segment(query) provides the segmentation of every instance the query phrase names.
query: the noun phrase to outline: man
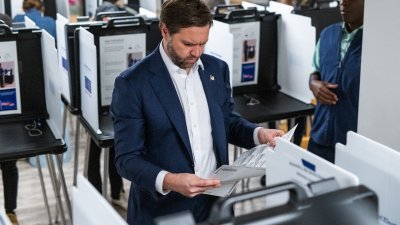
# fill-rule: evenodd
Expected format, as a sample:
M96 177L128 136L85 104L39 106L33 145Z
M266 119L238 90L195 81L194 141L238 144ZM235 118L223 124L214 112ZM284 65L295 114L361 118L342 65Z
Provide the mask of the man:
M359 91L361 60L362 40L362 33L364 0L341 0L340 7L343 23L335 24L328 27L321 32L320 39L316 47L313 63L315 70L310 76L310 89L318 102L314 116L311 132L311 138L309 143L308 150L331 162L334 162L335 152L335 144L338 142L346 144L346 133L351 130L357 132L357 126Z
M274 137L283 135L282 131L259 128L233 112L233 103L229 81L229 71L226 63L211 56L202 54L207 41L210 27L212 23L212 15L203 0L168 0L163 3L160 18L160 27L163 39L159 47L152 53L131 67L116 78L111 107L111 112L114 124L116 155L116 166L120 174L131 182L127 219L129 224L138 224L142 225L153 224L153 219L160 216L187 210L192 212L196 222L204 221L208 216L216 197L202 194L207 190L221 185L220 181L215 179L207 179L209 174L223 164L228 164L228 142L246 148L255 147L255 142L275 144Z

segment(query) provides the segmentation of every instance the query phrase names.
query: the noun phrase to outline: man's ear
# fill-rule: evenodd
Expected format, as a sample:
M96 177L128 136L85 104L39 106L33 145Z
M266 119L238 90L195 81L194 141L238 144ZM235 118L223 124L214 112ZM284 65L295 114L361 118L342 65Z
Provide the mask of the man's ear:
M161 33L163 38L165 39L169 36L169 32L167 27L164 22L163 24L162 22L161 27Z

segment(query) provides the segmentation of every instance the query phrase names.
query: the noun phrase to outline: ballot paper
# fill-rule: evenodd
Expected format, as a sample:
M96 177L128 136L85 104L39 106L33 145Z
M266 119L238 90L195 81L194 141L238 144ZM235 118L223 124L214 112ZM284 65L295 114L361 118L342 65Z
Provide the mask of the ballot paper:
M208 190L203 194L213 195L223 197L228 196L234 191L237 184L240 180L247 178L258 177L266 174L266 153L267 149L272 150L275 148L268 144L264 144L255 147L243 153L236 159L232 165L223 165L209 175L209 178L220 179L221 183L221 187ZM290 131L285 134L282 138L288 141L291 140L295 130L297 126L297 123Z

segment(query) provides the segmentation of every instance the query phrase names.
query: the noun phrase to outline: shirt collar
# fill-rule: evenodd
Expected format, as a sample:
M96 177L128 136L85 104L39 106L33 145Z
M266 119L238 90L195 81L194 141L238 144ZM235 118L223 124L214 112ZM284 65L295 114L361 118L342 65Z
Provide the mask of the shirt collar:
M163 47L162 41L161 41L159 49L162 59L164 62L170 75L171 75L179 71L181 71L184 69L177 67L179 66L175 65L165 51ZM192 68L193 71L197 71L199 67L204 70L204 66L200 58L199 58Z
M363 29L363 25L362 25L356 29L351 32L348 32L347 28L346 30L346 25L344 21L342 24L342 31L348 34L356 34L359 30Z

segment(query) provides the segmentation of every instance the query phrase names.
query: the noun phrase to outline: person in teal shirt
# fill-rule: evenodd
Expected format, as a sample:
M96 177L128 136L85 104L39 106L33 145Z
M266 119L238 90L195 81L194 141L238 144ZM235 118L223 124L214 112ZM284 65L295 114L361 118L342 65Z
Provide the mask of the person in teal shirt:
M309 86L318 103L315 110L308 149L311 152L331 162L334 162L335 156L335 144L339 142L346 145L346 135L349 130L357 132L359 92L362 44L364 5L364 0L340 0L340 7L343 23L339 23L329 26L322 31L319 42L317 44L313 62L314 71L310 76Z

